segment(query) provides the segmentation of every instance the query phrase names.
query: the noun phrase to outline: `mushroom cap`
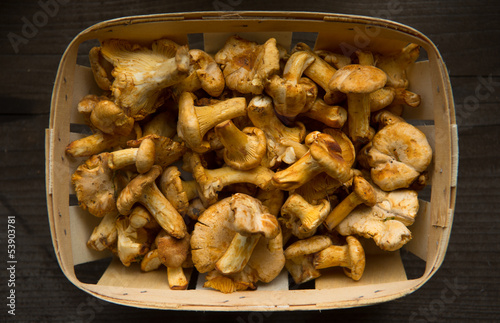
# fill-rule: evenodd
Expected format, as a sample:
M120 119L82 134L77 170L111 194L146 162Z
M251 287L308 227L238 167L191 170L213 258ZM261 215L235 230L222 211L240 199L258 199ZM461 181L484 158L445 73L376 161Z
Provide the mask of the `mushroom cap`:
M266 283L272 281L282 270L285 264L285 257L283 251L283 239L281 231L271 240L261 238L255 247L249 260L244 270L251 270L259 280Z
M286 259L290 259L315 253L320 251L328 247L332 244L331 238L325 235L317 235L306 239L299 240L295 242L288 246L284 253Z
M344 273L349 277L356 281L360 279L364 271L365 265L365 255L364 250L361 244L358 239L353 236L346 237L348 245L348 252L350 260L348 267L344 267Z
M142 195L145 188L154 183L155 179L160 175L162 171L161 167L157 165L153 165L150 171L144 174L140 174L130 181L126 187L122 190L118 198L116 203L118 210L121 214L126 215L130 214L132 207Z
M376 196L375 191L371 184L365 179L361 176L354 176L354 192L357 194L358 198L362 200L365 205L371 206L375 205L377 201L376 200Z
M373 186L377 194L377 204L372 207L361 205L351 212L335 229L342 235L359 235L368 238L372 238L379 247L383 250L393 251L400 248L409 241L412 237L411 233L406 226L413 223L418 211L419 206L418 195L416 191L404 189L388 192L383 191L375 186Z
M342 157L347 164L351 166L353 165L356 158L356 153L355 148L352 142L347 135L343 132L337 129L329 128L324 128L323 132L333 137L340 147L342 152Z
M264 85L268 78L277 73L280 68L279 52L275 38L268 39L264 44L260 45L254 42L246 40L238 36L231 36L226 42L223 48L215 54L215 61L223 66L223 73L225 77L227 87L242 93L246 93L261 94L264 88Z
M269 213L267 208L263 205L261 201L246 194L236 193L231 196L230 204L232 211L234 214L234 219L232 222L232 226L235 231L243 235L262 234L265 238L270 239L276 237L280 231L278 222L275 216Z
M177 239L167 234L164 234L156 239L156 243L158 251L158 255L162 263L167 267L175 268L180 267L186 260L190 251L190 235L186 234L183 239Z
M207 208L199 217L193 231L191 241L192 257L194 265L199 272L203 273L213 270L218 260L223 256L230 245L238 229L240 234L259 234L263 236L259 240L258 244L263 243L268 247L279 239L281 232L277 220L273 215L265 213L267 209L263 206L259 200L244 194L237 193L214 204ZM268 252L274 252L279 250L279 243L275 243L278 247L274 247ZM266 236L272 239L265 239ZM249 214L254 212L257 214Z
M336 89L344 93L357 93L361 94L366 93L370 93L383 87L387 81L387 75L381 70L375 67L353 64L343 67L335 72L330 82L330 88Z
M398 122L388 125L381 129L374 137L372 141L372 146L368 153L368 162L371 167L372 180L382 189L388 191L407 187L430 165L432 158L432 150L424 133L412 125L405 122Z
M230 196L210 206L200 215L192 233L191 244L193 264L200 273L208 272L215 269L215 265L218 259L223 256L226 250L229 246L235 234L231 224L231 220L233 215L230 204L231 198Z
M132 131L134 124L134 119L126 115L122 109L112 101L107 99L100 99L95 106L90 115L90 120L93 126L94 126L103 132L108 134L127 135Z
M220 96L224 89L225 85L225 81L224 76L219 66L211 56L202 50L198 49L191 49L189 52L191 58L194 64L196 74L200 82L201 86L210 96L215 97Z
M215 126L215 132L225 147L223 157L226 164L233 168L240 170L246 170L254 168L259 165L267 150L266 144L267 142L265 134L262 130L256 127L247 127L240 131L236 127L231 120L227 120ZM226 135L231 136L233 132L230 128L234 128L243 136L245 136L245 140L236 142L230 138L222 138Z
M335 139L331 136L325 133L313 132L306 137L306 144L309 143L311 156L322 166L327 174L343 183L352 178L352 171L350 167L342 157L342 149Z
M180 159L186 151L187 149L184 142L175 141L167 137L162 136L154 134L150 134L136 140L130 140L126 142L129 147L141 147L143 141L150 140L154 142L154 163L162 167L166 167Z
M111 212L116 212L117 208L116 203L113 179L114 171L108 167L108 153L101 154L92 156L79 166L72 176L71 179L74 186L77 198L82 209L87 210L92 214L98 217L102 217Z

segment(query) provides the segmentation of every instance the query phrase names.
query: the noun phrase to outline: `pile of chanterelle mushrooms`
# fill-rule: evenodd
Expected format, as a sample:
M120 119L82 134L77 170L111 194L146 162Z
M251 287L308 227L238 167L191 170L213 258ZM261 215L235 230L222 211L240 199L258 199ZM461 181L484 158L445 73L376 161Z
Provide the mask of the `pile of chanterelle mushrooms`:
M409 91L406 70L419 56L419 46L411 43L392 55L360 51L349 57L326 51L314 51L301 42L289 53L272 38L260 45L233 35L213 57L201 50L181 46L168 39L156 40L148 47L123 40L106 40L89 52L95 80L104 93L84 97L77 106L93 131L92 135L72 142L66 147L68 156L89 158L71 175L80 206L101 220L88 241L88 247L97 250L111 249L126 267L137 261L145 273L166 265L170 289L186 289L188 284L183 270L194 266L199 273L207 273L205 286L227 293L239 290L256 289L258 282L271 282L285 267L298 285L320 276L323 268L342 266L347 276L359 281L365 268L365 253L358 237L371 238L383 250L398 250L413 237L407 227L413 223L418 209L417 190L424 186L432 152L425 135L400 117L404 106L418 107L421 96Z

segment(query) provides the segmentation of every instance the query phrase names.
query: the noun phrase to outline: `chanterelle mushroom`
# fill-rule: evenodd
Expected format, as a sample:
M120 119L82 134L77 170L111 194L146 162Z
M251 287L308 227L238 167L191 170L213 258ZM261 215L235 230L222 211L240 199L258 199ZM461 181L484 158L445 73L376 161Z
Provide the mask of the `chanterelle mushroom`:
M290 230L291 228L293 234L301 239L309 237L315 234L316 230L330 212L330 202L325 199L321 200L317 205L311 205L302 197L298 194L291 194L281 208L281 214L285 224Z
M243 171L234 169L228 166L224 166L217 169L207 169L203 166L200 158L198 154L189 152L184 155L185 160L189 166L189 168L200 187L200 196L209 201L217 200L217 193L221 191L223 187L237 183L249 183L257 186L263 189L267 190L272 188L271 180L273 179L274 172L267 168L262 166L258 166L252 169Z
M123 108L129 117L139 120L152 113L164 102L161 100L162 90L179 82L186 77L190 67L190 59L187 46L180 46L169 40L163 39L153 42L151 49L123 40L112 39L101 42L100 54L108 61L112 63L114 67L111 73L114 79L110 88L116 104Z
M318 278L321 274L315 267L313 263L314 254L332 245L332 241L328 236L322 235L312 236L312 237L294 242L285 250L285 255L286 261L285 266L296 284L304 283L313 279Z
M203 139L206 133L215 126L223 121L246 115L246 100L242 97L233 98L218 102L214 104L205 106L194 106L196 97L191 92L184 92L179 99L179 119L177 129L178 136L186 142L186 145L194 151L201 153L207 152L210 148L210 143Z
M182 266L189 254L190 250L190 235L186 234L183 239L176 239L162 231L156 239L156 243L160 260L167 268L167 276L170 288L176 290L182 290L186 289L188 285L188 281L184 273Z
M106 134L100 131L96 131L94 134L72 141L66 148L66 153L73 157L89 157L100 153L106 150L109 150L115 147L119 147L122 148L127 146L127 141L131 140L136 139L136 135L134 131L130 132L127 136L116 135L112 135Z
M107 99L101 99L95 106L90 115L90 121L92 125L103 132L108 134L127 135L132 131L134 124L134 119L126 115L122 108L121 108L112 101Z
M341 246L332 245L318 252L314 256L314 266L316 269L320 269L339 266L343 267L344 273L349 277L356 281L357 281L361 278L365 268L365 255L364 250L360 242L353 236L346 237L347 245Z
M366 154L367 162L371 168L371 177L374 183L384 190L389 191L401 188L406 188L410 186L430 164L432 157L432 150L424 133L412 125L405 122L398 118L393 118L393 123L384 127L376 133Z
M145 254L149 251L150 241L148 233L144 228L139 228L132 234L128 233L127 229L129 226L129 217L120 217L116 222L116 226L118 235L117 242L117 253L123 265L127 267L134 262L139 262Z
M352 193L348 195L345 199L340 202L325 219L324 224L330 231L334 229L344 218L348 216L351 211L357 206L361 204L365 204L369 206L373 206L376 202L376 198L374 189L369 182L360 176L354 176L354 189Z
M267 143L265 135L263 131L256 127L247 127L242 130L238 129L230 119L219 124L214 128L217 135L224 148L223 158L227 165L238 170L248 170L256 167L260 165L261 161L265 154L267 149Z
M349 135L352 140L356 142L367 142L369 135L370 101L370 94L384 86L387 80L386 74L381 70L372 66L354 65L348 65L340 69L335 73L330 82L330 87L339 90L347 95L348 105L348 117Z
M105 214L100 223L94 229L92 233L87 242L88 247L97 251L102 251L106 249L111 249L116 244L117 236L117 232L115 223L117 218L119 214L118 212L113 212Z
M397 88L408 88L408 81L406 75L406 69L413 63L414 63L419 56L420 52L420 46L416 44L412 43L403 48L398 52L391 55L386 55L376 54L376 66L382 70L387 74L387 85Z
M234 256L233 263L230 260L227 264L239 269L232 270L233 273L243 269L244 265L249 259L248 257L252 252L255 245L250 248L246 248L245 252L240 254L227 252L234 240L246 236L256 243L257 243L260 237L264 239L273 239L280 233L279 226L275 217L267 212L267 208L263 206L259 200L244 194L239 193L224 199L209 207L199 218L192 235L191 243L193 262L198 271L202 273L210 271L217 268L221 268L225 260L219 261L230 256ZM254 240L254 236L259 238ZM231 251L237 251L236 248Z
M177 166L170 166L164 170L160 178L160 190L179 213L182 215L186 213L189 205L189 201L197 197L198 197L197 185L195 180L187 181L183 181L181 178L181 174Z
M98 217L102 217L109 213L114 213L117 211L115 195L115 189L113 181L114 171L108 167L108 154L104 153L99 155L93 155L77 168L71 178L79 204L82 209L87 210L92 214Z
M280 54L276 43L276 39L271 38L262 45L243 39L238 36L232 36L226 42L223 48L216 53L215 57L215 61L222 66L227 88L243 93L261 94L268 79L273 75L279 72Z
M279 115L294 119L299 113L304 112L310 109L317 95L317 86L309 79L301 76L305 69L314 61L314 57L306 52L300 51L291 55L285 66L282 78L278 75L274 75L265 86L266 93L273 98L274 108Z
M341 129L347 120L347 110L340 106L327 105L322 99L317 98L309 110L305 112L300 114L299 116L304 116L321 122L329 127Z
M335 89L331 89L329 83L331 79L336 71L336 68L335 68L324 60L318 53L311 50L307 44L303 43L298 43L295 47L293 51L306 53L315 60L304 70L304 74L312 80L322 88L326 92L323 99L327 104L336 104L345 99L345 95Z
M137 202L143 204L153 216L161 227L169 234L181 240L187 234L187 229L182 217L159 190L155 183L155 179L161 174L162 170L160 166L154 165L149 172L137 176L122 190L116 202L119 212L124 215L128 215L131 211L133 205Z
M267 155L265 159L264 165L270 168L278 164L282 161L290 165L302 156L306 151L302 151L300 143L304 140L306 133L304 123L296 122L294 127L287 127L279 120L275 113L273 106L272 99L266 96L254 96L248 105L248 116L255 126L263 131L267 140Z
M309 143L309 151L297 161L289 167L276 173L273 177L273 184L278 188L285 190L292 190L301 186L318 174L324 172L343 183L349 180L353 175L352 170L343 158L341 149L339 145L332 136L324 133L312 132L306 138L306 144Z
M222 72L219 66L211 56L202 50L196 49L191 49L189 53L192 63L192 69L191 74L178 84L174 85L172 90L175 97L179 97L183 91L194 92L200 89L205 90L210 96L215 97L220 96L224 89L225 85L225 80Z
M399 249L411 239L412 235L410 231L407 227L413 223L419 208L418 195L416 191L404 189L389 192L385 192L374 187L377 194L377 202L373 207L365 206L359 206L348 215L335 229L342 235L359 235L368 238L372 238L379 247L384 250L393 251Z
M232 195L230 204L233 214L232 228L236 233L222 257L215 263L215 268L223 274L230 274L240 272L245 266L250 258L255 247L261 237L268 239L272 239L276 237L280 231L278 222L275 216L269 213L259 200L245 194L237 193Z

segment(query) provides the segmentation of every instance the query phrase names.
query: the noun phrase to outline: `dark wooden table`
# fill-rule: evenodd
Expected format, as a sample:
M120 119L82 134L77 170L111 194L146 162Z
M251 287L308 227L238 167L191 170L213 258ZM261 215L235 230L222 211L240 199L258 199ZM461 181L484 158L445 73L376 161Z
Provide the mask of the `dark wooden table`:
M34 1L18 0L3 3L0 15L0 105L0 250L2 265L0 272L1 299L0 312L2 317L9 321L50 322L73 322L138 321L157 319L173 322L199 322L219 320L241 322L305 322L331 320L402 322L480 321L491 322L500 320L500 151L498 143L500 137L500 3L496 1L406 1L402 0L380 1L273 1L252 0L176 1L94 1L46 0ZM345 13L383 17L412 26L425 34L438 46L450 73L456 107L460 147L458 193L453 228L446 258L438 272L420 289L404 298L374 306L342 310L314 312L243 313L184 312L136 309L98 301L75 287L65 278L57 263L50 238L45 197L44 148L44 130L48 125L51 92L60 57L68 44L78 32L95 23L120 16L189 11L194 10L294 10ZM8 215L16 216L15 248L17 261L15 276L16 317L7 314L9 274L6 266Z

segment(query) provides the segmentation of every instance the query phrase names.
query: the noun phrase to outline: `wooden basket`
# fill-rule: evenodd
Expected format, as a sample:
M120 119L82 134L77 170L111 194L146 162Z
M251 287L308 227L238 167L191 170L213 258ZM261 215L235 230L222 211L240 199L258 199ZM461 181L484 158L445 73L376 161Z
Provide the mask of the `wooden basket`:
M193 310L242 311L308 310L354 307L389 301L413 292L425 283L436 271L443 261L449 240L455 203L458 151L457 129L451 88L446 68L436 47L426 36L408 26L385 20L367 17L319 13L295 12L197 12L128 17L99 23L82 32L70 43L61 60L55 82L51 105L50 124L46 132L46 186L48 211L51 233L56 256L63 272L74 285L94 296L115 303L144 308ZM257 290L226 294L202 288L203 275L199 275L196 288L181 291L169 289L165 270L142 274L138 266L125 267L114 259L96 284L82 283L75 274L75 265L113 256L107 252L98 253L86 247L87 240L99 220L69 202L74 190L70 183L70 176L83 159L69 158L65 153L65 146L71 141L81 137L77 125L85 123L75 107L83 95L100 93L94 81L90 68L77 64L79 46L86 41L122 38L143 43L167 37L181 44L189 44L203 36L205 51L214 53L232 33L261 43L271 37L275 37L279 43L287 48L300 37L315 38L315 49L340 49L348 53L356 48L381 52L389 52L402 48L409 42L418 43L427 54L426 58L417 62L409 70L410 90L422 96L422 106L412 111L406 111L404 117L417 125L427 136L434 152L433 161L430 167L429 201L421 200L419 213L414 224L410 228L414 239L403 248L425 261L425 271L422 276L414 279L407 278L400 251L385 252L368 249L365 273L360 281L354 282L337 270L324 271L322 276L316 279L311 289L299 289L290 285L286 270L271 283L258 285Z

